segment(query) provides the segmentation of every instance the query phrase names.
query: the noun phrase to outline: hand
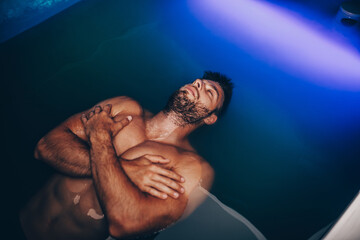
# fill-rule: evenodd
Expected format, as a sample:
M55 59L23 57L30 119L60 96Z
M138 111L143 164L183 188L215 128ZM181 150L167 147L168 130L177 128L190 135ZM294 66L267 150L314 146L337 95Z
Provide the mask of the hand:
M166 164L170 162L170 160L166 159L161 156L157 155L151 155L147 154L145 155L133 160L122 160L121 163L124 170L126 174L137 187L142 191L148 193L153 196L162 199L166 199L168 195L174 198L178 198L181 193L184 193L184 188L177 182L185 182L184 178L176 173L161 166L158 164Z
M113 118L110 117L111 108L111 104L107 104L102 109L101 106L97 106L91 111L87 114L82 114L81 120L84 126L85 133L89 139L92 134L99 136L107 137L107 133L113 137L122 129L129 124L132 119L131 115L126 118L121 118L120 116L116 116Z

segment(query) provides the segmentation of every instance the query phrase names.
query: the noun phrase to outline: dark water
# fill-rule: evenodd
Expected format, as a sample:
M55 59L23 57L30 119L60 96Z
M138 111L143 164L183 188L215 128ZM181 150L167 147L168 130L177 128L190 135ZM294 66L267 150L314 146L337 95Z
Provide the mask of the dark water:
M290 77L247 55L207 30L188 13L183 3L171 4L164 1L101 1L89 0L77 4L31 29L0 45L2 106L3 166L3 199L10 225L15 226L18 210L52 173L51 169L33 158L33 150L38 140L50 130L71 115L87 108L104 99L120 95L125 95L135 98L147 109L156 112L163 107L169 95L180 86L202 75L203 70L211 69L223 71L234 78L236 86L234 98L227 115L214 126L201 129L193 135L192 142L199 151L215 168L216 178L212 192L222 201L246 217L269 239L305 239L335 219L359 189L360 178L358 173L360 156L359 94L355 92L346 92L327 89Z

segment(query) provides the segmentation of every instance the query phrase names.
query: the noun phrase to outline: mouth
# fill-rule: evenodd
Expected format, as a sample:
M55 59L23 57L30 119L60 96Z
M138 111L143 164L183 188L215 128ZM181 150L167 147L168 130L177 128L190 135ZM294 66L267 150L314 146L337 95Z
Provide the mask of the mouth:
M191 88L193 87L185 86L185 89L192 95L196 98L197 97L195 92L194 89Z

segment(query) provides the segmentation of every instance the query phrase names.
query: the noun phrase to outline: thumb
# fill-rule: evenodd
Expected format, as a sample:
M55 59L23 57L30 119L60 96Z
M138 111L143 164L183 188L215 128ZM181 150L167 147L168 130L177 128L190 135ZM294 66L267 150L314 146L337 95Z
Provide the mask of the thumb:
M88 121L85 114L82 114L81 119L82 124L85 125L87 122Z
M165 164L170 162L170 160L163 157L164 156L157 155L153 155L147 154L143 156L145 157L150 161L153 163L158 163Z
M115 122L112 129L113 130L112 133L113 137L117 135L119 132L121 130L131 122L132 118L132 116L127 116L127 117L119 121L115 121Z

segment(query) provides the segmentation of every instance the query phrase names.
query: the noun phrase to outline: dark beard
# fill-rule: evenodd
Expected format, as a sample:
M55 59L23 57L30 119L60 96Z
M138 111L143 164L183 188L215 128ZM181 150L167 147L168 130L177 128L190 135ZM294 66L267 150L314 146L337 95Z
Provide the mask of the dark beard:
M172 94L169 99L163 111L167 116L172 110L177 116L176 122L178 125L183 126L187 124L197 124L203 119L209 116L210 110L201 104L191 101L187 96L187 92L178 90Z

